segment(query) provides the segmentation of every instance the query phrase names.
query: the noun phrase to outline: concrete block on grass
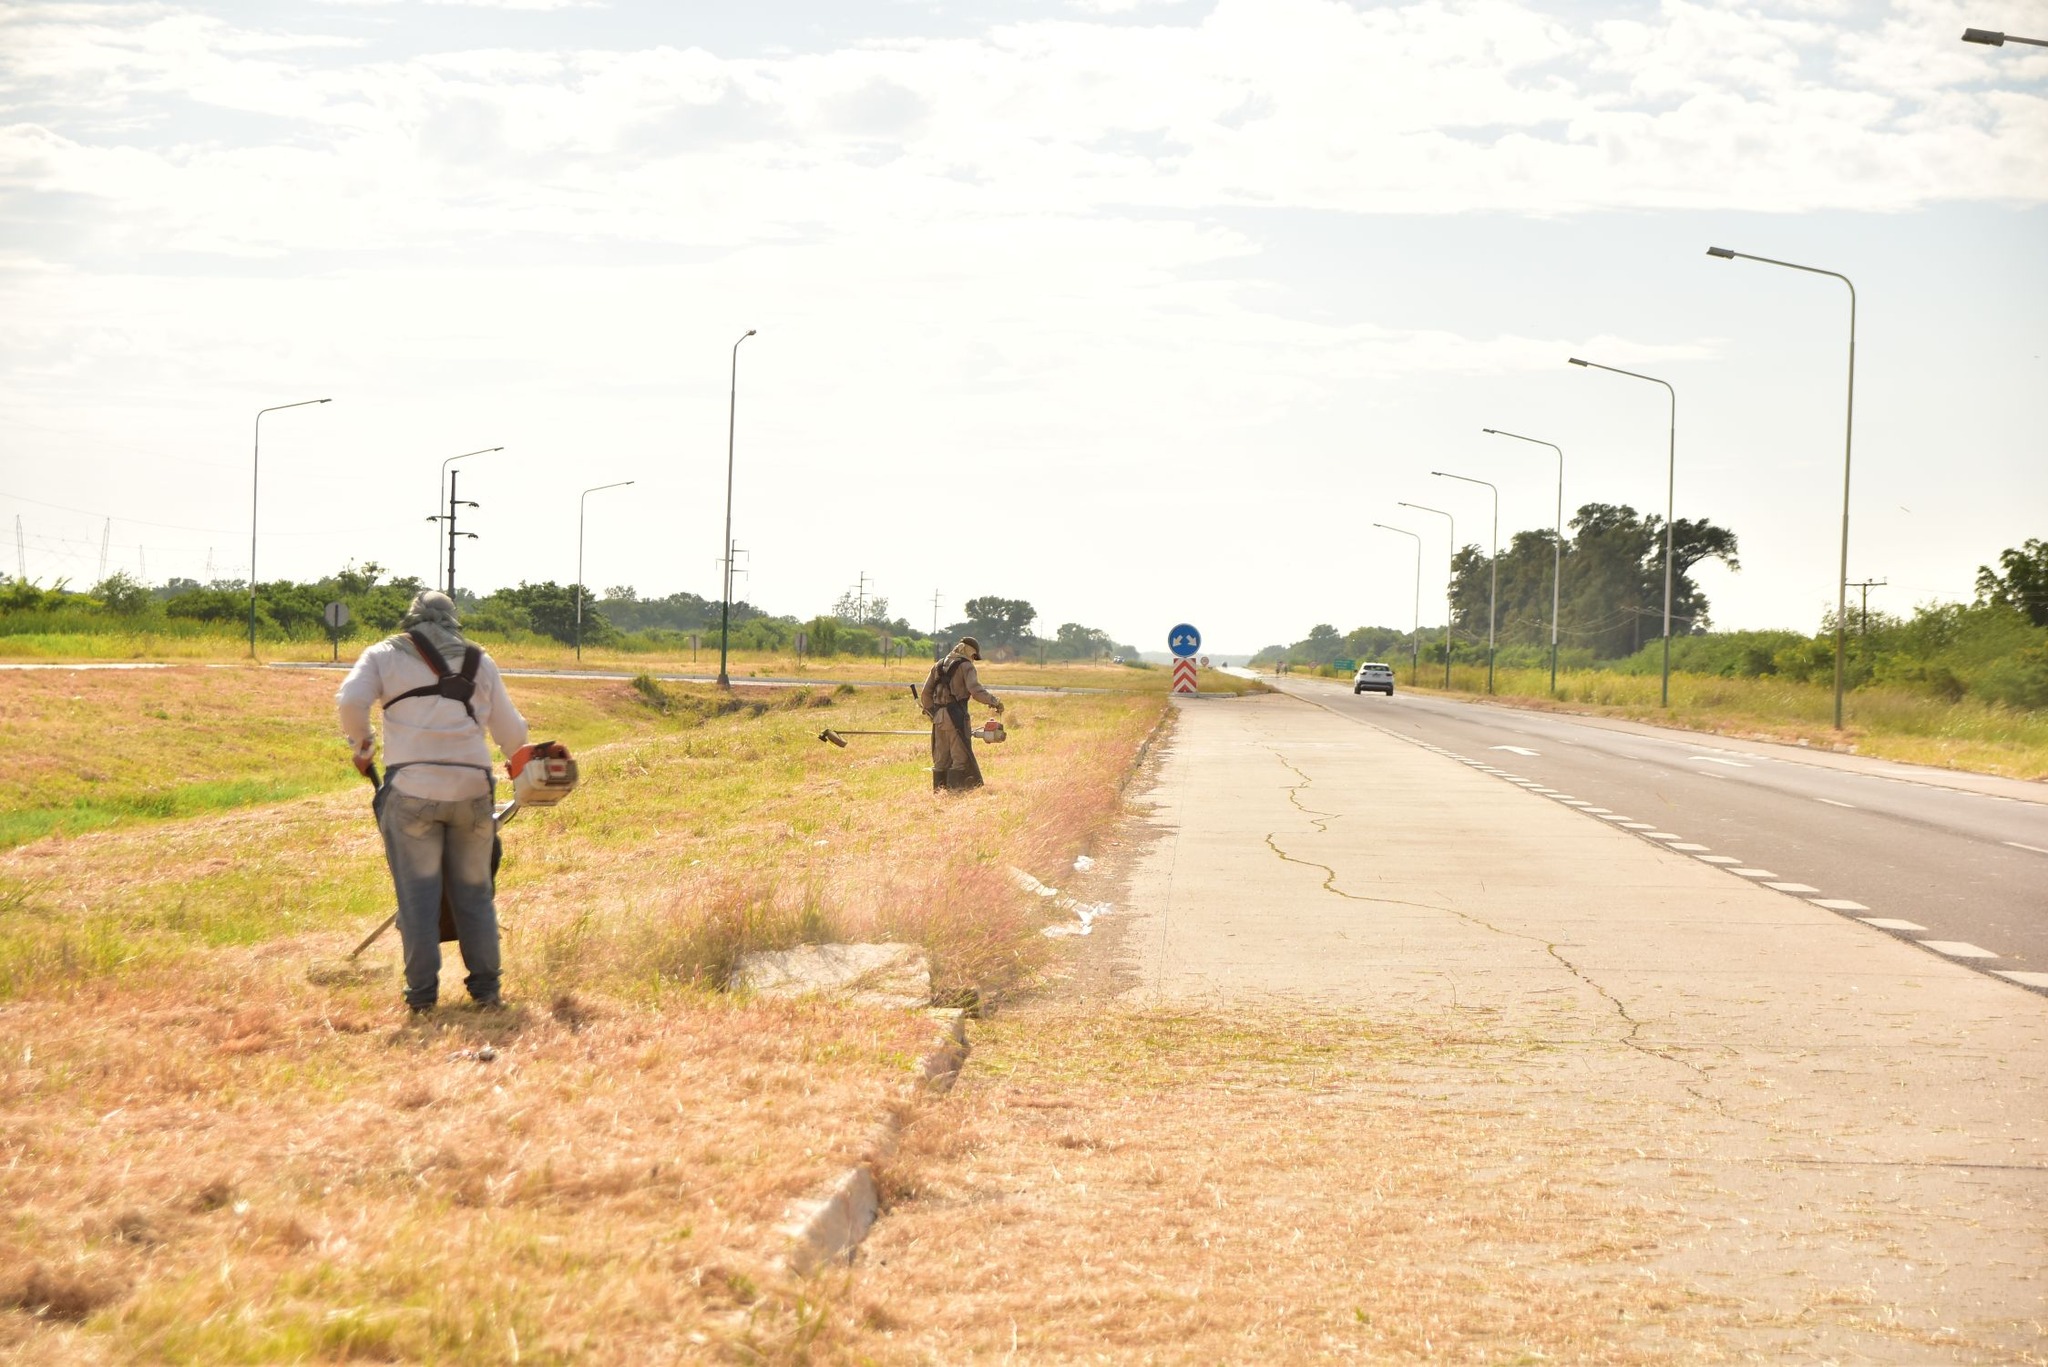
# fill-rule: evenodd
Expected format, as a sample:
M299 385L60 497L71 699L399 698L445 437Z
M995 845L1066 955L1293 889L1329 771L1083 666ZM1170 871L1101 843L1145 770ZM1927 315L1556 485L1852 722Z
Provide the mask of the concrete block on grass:
M743 955L732 977L731 988L770 997L827 995L858 1005L915 1009L929 1006L932 994L930 963L923 950L913 945L896 943L806 945L787 950L755 952Z

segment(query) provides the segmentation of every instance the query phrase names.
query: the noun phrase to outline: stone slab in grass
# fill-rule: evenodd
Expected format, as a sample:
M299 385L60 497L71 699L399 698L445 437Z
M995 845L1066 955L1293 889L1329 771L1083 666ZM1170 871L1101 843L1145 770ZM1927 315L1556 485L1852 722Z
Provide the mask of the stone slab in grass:
M900 943L805 945L786 950L753 952L742 956L732 979L732 988L767 997L829 995L857 1005L920 1009L930 1004L932 992L929 960L921 947Z

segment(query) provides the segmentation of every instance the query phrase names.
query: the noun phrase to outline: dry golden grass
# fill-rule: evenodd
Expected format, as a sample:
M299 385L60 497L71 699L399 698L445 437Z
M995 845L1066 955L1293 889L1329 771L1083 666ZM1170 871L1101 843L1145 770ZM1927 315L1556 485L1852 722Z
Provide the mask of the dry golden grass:
M1641 1258L1669 1213L1639 1205L1603 1172L1604 1137L1444 1086L1442 1070L1474 1066L1497 1042L1462 1033L1458 1024L1380 1026L1349 1016L1108 1011L1036 1013L983 1026L973 1063L946 1108L921 1117L888 1177L892 1210L863 1251L854 1293L871 1309L857 1356L875 1362L1079 1361L1216 1362L1650 1362L1717 1354L1686 1326L1687 1293L1640 1276Z
M912 1014L700 999L658 1011L600 999L563 998L501 1014L446 1012L430 1027L394 1027L386 991L309 988L296 955L220 954L176 984L102 983L62 999L14 1003L0 1015L0 1264L0 1353L29 1362L96 1360L259 1362L354 1359L488 1361L800 1360L824 1313L812 1290L780 1271L785 1208L860 1156L878 1114L899 1100L908 1064L931 1040L930 1023Z

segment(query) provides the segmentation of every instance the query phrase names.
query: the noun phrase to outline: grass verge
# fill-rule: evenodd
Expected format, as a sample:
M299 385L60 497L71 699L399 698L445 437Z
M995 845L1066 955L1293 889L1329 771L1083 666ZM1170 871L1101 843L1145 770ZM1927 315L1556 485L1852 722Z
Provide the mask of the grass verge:
M366 798L331 734L331 677L184 670L9 680L25 749L41 755L68 746L109 785L152 782L172 766L187 783L227 783L239 767L341 788L191 817L129 817L110 828L32 839L0 854L0 1284L0 1353L24 1360L811 1361L828 1348L839 1311L835 1284L791 1281L779 1269L784 1209L854 1159L932 1029L923 1017L734 998L719 990L738 953L810 939L909 939L929 949L941 985L997 992L1034 971L1046 949L1041 905L1009 884L1012 863L1053 873L1119 812L1119 782L1164 709L1163 695L1122 693L1014 698L1008 744L983 750L989 788L959 797L932 794L920 737L856 737L846 750L818 743L820 729L915 729L907 699L871 690L707 690L618 679L514 687L521 704L581 749L583 790L508 827L499 894L511 1012L446 1007L425 1023L400 1023L394 947L387 938L359 978L309 983L308 966L330 967L387 910L391 896ZM118 720L170 710L166 736ZM458 998L459 959L448 955L442 1001ZM15 812L36 810L33 782L14 792Z

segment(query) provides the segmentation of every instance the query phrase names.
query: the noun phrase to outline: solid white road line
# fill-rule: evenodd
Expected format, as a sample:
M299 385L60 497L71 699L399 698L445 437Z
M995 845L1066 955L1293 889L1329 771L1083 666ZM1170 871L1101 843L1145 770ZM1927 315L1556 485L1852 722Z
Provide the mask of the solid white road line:
M1489 747L1494 750L1511 752L1526 757L1536 757L1540 752L1529 748L1510 745L1498 745Z
M2005 841L2005 845L2040 854L2048 855L2048 849L2013 841Z
M1844 899L1818 899L1814 899L1814 905L1830 910L1843 912L1868 911L1868 907L1852 900Z
M1801 883L1784 881L1767 881L1763 885L1782 892L1802 894L1818 893L1819 889L1815 887Z
M1667 841L1676 841L1682 839L1678 833L1650 831L1646 833L1646 838Z
M1729 871L1739 876L1760 879L1772 879L1778 877L1773 872L1758 868L1734 868Z
M1995 974L2031 987L2048 988L2048 973L2023 971L1993 970Z
M1835 806L1839 808L1854 809L1855 805L1848 803L1820 797L1815 800L1825 804Z
M1653 829L1652 824L1628 820L1622 820L1617 823L1627 829L1646 831Z
M1742 863L1739 858L1731 856L1711 854L1702 854L1698 856L1703 862L1719 865L1730 865Z
M1919 924L1899 919L1876 917L1860 917L1863 922L1882 929L1913 932L1924 932L1927 928Z
M1691 755L1689 759L1715 763L1732 767L1747 768L1752 766L1742 762L1719 757L1700 755Z
M1991 959L2000 955L1967 942L1940 940L1921 940L1916 943L1952 957Z
M1695 843L1677 842L1670 845L1671 849L1682 852L1695 853L1705 850L1709 847Z

